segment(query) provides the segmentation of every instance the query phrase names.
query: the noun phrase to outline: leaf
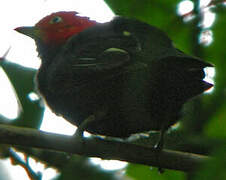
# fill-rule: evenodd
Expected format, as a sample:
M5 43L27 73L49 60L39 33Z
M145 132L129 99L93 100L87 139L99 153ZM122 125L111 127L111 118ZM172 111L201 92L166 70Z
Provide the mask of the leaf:
M226 179L225 165L226 163L226 153L225 148L226 150L225 144L224 146L218 147L218 149L214 154L214 158L212 159L208 162L202 167L197 171L196 171L195 175L196 176L191 179L198 180L202 180L200 179L208 180L217 179L221 180Z
M58 180L62 180L75 179L76 176L76 180L114 180L118 179L114 176L114 173L117 171L106 171L88 161L88 159L81 156L73 156L75 157L71 158L69 162L66 163L62 169L61 174L57 179Z
M185 174L182 172L169 170L165 170L163 174L160 174L157 169L158 168L152 168L147 166L134 164L130 164L127 166L126 173L127 175L135 180L145 180L150 179L167 180L180 180L185 179Z
M3 69L7 75L13 86L16 92L19 101L22 107L22 111L19 117L15 119L12 123L14 125L26 127L40 128L39 127L42 121L43 111L44 113L44 108L40 106L40 101L31 101L28 96L31 92L35 92L35 86L34 79L36 72L36 70L28 68L26 68L17 64L4 60L0 64Z
M217 136L221 136L225 137L225 133L226 119L226 114L225 110L226 104L225 98L226 100L225 87L226 77L225 73L226 69L226 64L224 58L226 55L225 47L224 45L226 41L225 31L226 27L226 20L225 22L226 14L226 8L224 7L225 8L220 8L216 9L217 16L216 21L212 28L213 34L213 42L211 45L204 49L205 57L207 59L211 60L211 61L215 66L215 71L216 71L214 80L215 84L213 93L209 97L205 99L206 111L206 118L210 118L209 124L206 125L207 129L205 131L207 134Z

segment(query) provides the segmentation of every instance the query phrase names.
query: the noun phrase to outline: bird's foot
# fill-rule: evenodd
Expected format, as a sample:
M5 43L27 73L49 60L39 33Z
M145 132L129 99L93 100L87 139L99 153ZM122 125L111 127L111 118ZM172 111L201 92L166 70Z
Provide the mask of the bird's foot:
M163 143L164 145L163 140L164 139L160 139L159 142L153 147L155 148L157 152L161 152L163 148Z
M160 133L160 137L158 142L154 147L156 150L158 160L160 158L160 154L163 148L164 143L164 139L165 129L162 129ZM158 167L158 171L160 174L164 173L164 169L162 167Z
M159 153L162 151L163 147L163 141L159 141L154 147L156 150L158 160L160 155ZM162 167L158 167L158 171L160 174L164 173L164 169Z
M78 127L75 133L74 133L73 137L75 140L76 141L80 143L83 143L84 139L83 134L83 130Z
M95 116L93 115L91 115L81 123L80 126L79 125L74 135L72 136L74 137L76 141L83 143L84 141L84 137L83 135L84 131L87 127L89 123L95 120Z

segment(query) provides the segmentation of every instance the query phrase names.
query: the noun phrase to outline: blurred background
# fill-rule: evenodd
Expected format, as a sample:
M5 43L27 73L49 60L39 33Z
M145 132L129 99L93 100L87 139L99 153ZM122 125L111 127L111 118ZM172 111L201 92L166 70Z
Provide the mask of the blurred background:
M135 0L63 0L38 0L34 1L24 0L16 1L10 0L1 2L0 11L0 20L1 24L0 35L0 82L0 123L40 129L45 131L71 135L77 128L67 123L64 119L57 117L46 108L41 100L35 92L33 79L40 63L33 40L14 31L15 27L33 25L43 17L57 11L64 11L73 10L100 22L105 22L111 20L115 14L135 18L156 26L167 33L177 47L187 53L201 58L215 65L215 69L206 69L207 80L215 84L214 88L184 105L182 121L166 135L166 148L189 152L215 156L216 159L200 168L197 172L193 174L170 170L166 170L164 174L159 174L157 168L117 161L104 161L97 158L90 158L74 155L37 149L20 147L12 148L6 145L0 145L0 180L31 179L52 179L63 180L74 179L91 180L120 179L137 180L156 179L165 180L172 179L176 180L191 179L226 179L225 167L226 161L226 66L224 58L226 54L225 48L226 36L226 0L170 0L166 1L152 0L139 1ZM151 146L155 144L158 135L153 133L148 137L139 138L135 143Z

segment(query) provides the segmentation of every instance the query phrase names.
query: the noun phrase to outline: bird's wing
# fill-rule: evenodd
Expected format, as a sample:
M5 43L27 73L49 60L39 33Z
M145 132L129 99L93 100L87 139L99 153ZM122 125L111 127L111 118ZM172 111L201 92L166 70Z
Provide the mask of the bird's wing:
M54 61L53 68L49 68L48 75L50 83L52 82L55 83L56 79L58 84L64 83L65 85L67 78L69 82L73 81L73 87L78 86L82 86L91 82L97 81L102 81L119 75L124 72L124 69L130 66L133 62L135 58L134 57L140 50L140 46L139 42L136 37L125 32L117 31L114 30L114 26L109 22L92 27L74 36L64 45L63 49L59 52Z
M137 53L140 49L140 45L136 37L123 31L119 32L114 30L113 26L109 23L105 24L101 24L86 30L71 38L65 48L66 53L71 61L71 66L72 64L74 70L78 72L82 72L97 73L102 73L108 71L108 72L112 70L119 69L131 63L132 63L132 56Z

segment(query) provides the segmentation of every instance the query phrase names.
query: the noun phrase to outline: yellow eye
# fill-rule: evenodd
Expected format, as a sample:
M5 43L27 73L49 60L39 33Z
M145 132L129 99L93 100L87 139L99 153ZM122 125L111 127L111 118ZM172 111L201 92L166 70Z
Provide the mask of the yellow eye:
M55 24L63 21L61 17L57 16L53 17L50 21L50 24Z

